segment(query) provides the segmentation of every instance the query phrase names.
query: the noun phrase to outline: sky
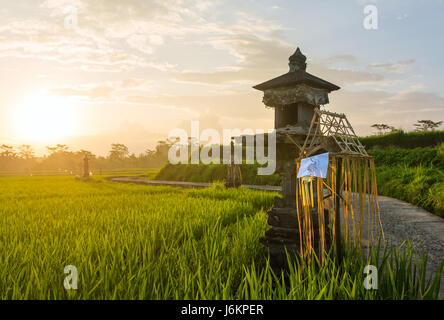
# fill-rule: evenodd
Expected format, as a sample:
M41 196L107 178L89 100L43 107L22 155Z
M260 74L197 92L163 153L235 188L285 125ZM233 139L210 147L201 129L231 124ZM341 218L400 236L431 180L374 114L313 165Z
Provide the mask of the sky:
M272 129L274 114L262 104L262 92L255 90L252 86L288 72L288 58L298 46L307 57L307 71L342 88L330 94L330 102L325 109L346 114L358 135L374 134L371 124L382 123L411 131L415 122L422 119L444 120L444 41L444 0L413 1L409 0L278 1L184 0L0 0L0 145L32 144L39 154L44 154L46 145L66 144L73 150L85 149L104 156L112 143L124 143L136 154L152 148L174 128L189 128L191 120L200 120L200 129L211 128ZM364 8L369 5L376 6L378 15L377 29L364 29Z

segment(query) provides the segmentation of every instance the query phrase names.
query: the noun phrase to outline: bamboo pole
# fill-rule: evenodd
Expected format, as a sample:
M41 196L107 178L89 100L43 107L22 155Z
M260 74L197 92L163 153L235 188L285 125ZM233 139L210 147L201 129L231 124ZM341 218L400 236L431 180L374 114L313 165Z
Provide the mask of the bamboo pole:
M342 259L342 251L341 232L340 201L341 187L342 165L342 161L341 157L337 157L336 172L336 191L334 196L335 218L335 239L336 259L337 263L341 265Z

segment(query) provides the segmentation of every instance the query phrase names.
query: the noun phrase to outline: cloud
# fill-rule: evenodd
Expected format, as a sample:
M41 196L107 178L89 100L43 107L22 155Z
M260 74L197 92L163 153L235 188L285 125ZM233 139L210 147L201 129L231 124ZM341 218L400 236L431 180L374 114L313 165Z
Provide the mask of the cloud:
M394 113L413 112L417 113L437 111L444 112L444 98L435 93L431 92L422 92L414 89L412 90L404 91L396 93L384 102L385 105L393 105L397 107L393 108L390 108L385 111L388 113Z
M413 64L415 63L415 59L410 59L408 60L400 61L393 63L374 63L369 65L370 68L376 70L380 70L386 73L391 74L402 74L406 72L408 66Z
M363 5L371 3L376 3L379 1L377 0L357 0L357 2L358 4Z
M247 35L239 35L214 41L218 47L226 47L234 56L238 57L239 63L233 66L227 66L227 70L208 72L193 72L189 71L180 73L173 74L173 77L181 81L211 84L217 84L245 82L255 84L271 79L284 73L288 72L288 58L293 52L295 48L282 40L271 35L267 37L262 37ZM340 85L363 84L378 82L385 80L383 76L377 73L359 70L330 68L326 63L316 60L308 61L307 71L328 81L332 81ZM351 61L353 62L357 60L350 55L335 56L334 60Z
M51 92L56 95L68 96L79 97L86 97L93 100L100 98L106 98L110 97L110 95L114 90L114 88L106 86L98 86L90 88L60 88L52 89Z
M147 54L152 54L157 46L159 46L163 45L163 39L161 36L157 35L152 35L132 34L127 40L127 42L129 46Z
M188 110L196 114L210 112L215 115L226 116L230 116L234 118L242 118L256 120L271 117L262 103L262 93L253 89L247 93L200 96L129 96L125 99L129 103L145 104L149 105L172 106L179 108Z
M153 57L154 52L168 42L168 38L179 39L199 35L205 43L216 50L228 52L236 59L236 63L207 72L189 70L173 73L171 77L183 82L212 84L249 83L253 85L288 71L287 61L295 47L286 41L282 33L285 28L275 22L259 18L244 12L235 12L235 23L226 25L222 22L206 21L204 14L213 8L218 2L202 2L195 0L185 3L179 0L172 0L143 2L136 0L121 1L117 0L47 0L41 3L42 14L50 14L48 19L28 19L21 21L14 21L0 30L0 57L36 58L43 60L56 61L62 70L94 72L125 72L146 68L151 68L170 73L174 66L169 60ZM313 70L319 70L338 79L338 84L358 83L380 81L382 77L365 71L341 69L330 69L314 61L309 67ZM65 30L63 22L67 7L76 7L78 14L78 28L71 30ZM332 57L333 61L355 63L355 58L350 55L343 54ZM375 69L382 68L375 65Z
M331 63L347 63L354 64L358 62L358 58L353 55L347 54L337 54L339 55L334 55L328 58L328 62Z
M325 107L330 111L345 113L353 126L359 135L367 135L373 132L370 126L375 123L383 123L408 130L413 129L413 124L422 119L444 120L442 116L444 109L444 98L437 94L432 92L423 92L412 89L401 92L395 92L395 93L379 90L354 91L342 90L332 93L330 99L331 103Z
M101 71L123 71L138 67L149 66L143 58L105 42L96 42L94 38L88 37L82 37L83 33L70 33L65 30L62 24L32 20L25 20L18 22L14 22L5 27L0 29L0 37L3 41L0 42L0 57L33 58L44 60L55 61L69 69L74 70Z
M152 87L152 82L147 80L131 78L119 81L106 81L98 83L91 83L74 86L64 86L51 88L49 91L55 95L60 95L66 97L77 97L86 98L89 100L101 100L101 102L114 100L115 101L119 101L119 92L124 92L125 94L129 94L129 92L140 91L144 92L151 91Z
M331 68L326 64L320 61L313 61L313 63L307 67L307 71L313 74L326 80L342 86L350 85L367 84L378 82L382 82L385 78L381 75L376 73L361 70L343 69L337 69Z
M180 81L214 85L244 83L248 83L252 85L259 83L288 72L288 58L296 48L286 40L282 32L285 28L278 24L260 19L245 13L237 13L238 20L232 25L226 28L226 33L214 36L207 42L218 50L224 50L236 59L236 63L227 65L223 68L218 68L208 72L204 72L189 70L175 73L171 76ZM326 76L325 80L333 79L340 85L371 83L385 80L382 75L366 70L344 69L335 69L328 66L335 63L341 63L356 64L358 60L355 56L348 54L340 54L332 56L324 62L315 59L311 60L310 54L304 51L308 58L308 66L307 71L321 77Z
M47 0L41 2L40 7L35 8L36 14L33 16L43 18L23 19L13 18L11 22L0 28L0 57L34 58L44 60L55 61L61 65L63 70L80 70L90 72L117 72L128 71L140 68L155 68L161 70L167 70L171 64L166 61L146 57L165 44L165 37L172 36L183 36L192 33L208 32L215 29L214 25L206 30L204 21L197 18L212 7L213 3L194 1L186 4L179 0L149 1L128 0L124 1L112 0ZM74 13L66 11L70 8L76 8L78 26L72 29L66 29L64 23L67 16ZM187 7L190 3L198 5L194 11Z
M182 81L213 84L229 83L231 82L260 81L273 74L285 68L285 62L288 58L291 46L282 42L282 40L271 37L261 37L254 35L241 34L212 40L211 43L215 48L226 50L239 60L237 65L227 66L226 70L219 70L211 72L195 72L189 71L173 74L173 77Z

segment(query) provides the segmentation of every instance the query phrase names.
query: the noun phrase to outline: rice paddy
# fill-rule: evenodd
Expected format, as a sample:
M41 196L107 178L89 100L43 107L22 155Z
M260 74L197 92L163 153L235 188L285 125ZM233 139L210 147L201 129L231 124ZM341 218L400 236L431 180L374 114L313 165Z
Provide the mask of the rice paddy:
M267 261L267 251L258 241L268 227L265 212L272 204L275 194L244 189L226 189L220 185L210 188L196 190L113 183L97 177L87 182L70 177L0 177L0 299L401 299L436 298L439 290L439 277L426 278L424 258L416 260L411 250L391 250L381 253L377 248L368 259L363 258L357 250L347 249L341 267L328 260L321 266L304 266L304 275L300 272L303 260L296 261L285 282L272 272ZM375 264L378 268L378 290L366 290L363 285L365 275L363 271L366 264ZM74 265L78 271L78 290L66 290L63 284L65 278L64 267Z

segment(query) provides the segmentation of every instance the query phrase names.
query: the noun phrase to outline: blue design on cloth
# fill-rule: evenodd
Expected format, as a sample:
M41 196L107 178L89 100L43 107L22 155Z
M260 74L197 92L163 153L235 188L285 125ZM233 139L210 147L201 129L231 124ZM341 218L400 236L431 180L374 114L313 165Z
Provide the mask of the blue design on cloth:
M322 178L326 178L327 174L328 167L329 153L325 153L306 158L302 159L300 167L297 176L297 178L308 176Z

